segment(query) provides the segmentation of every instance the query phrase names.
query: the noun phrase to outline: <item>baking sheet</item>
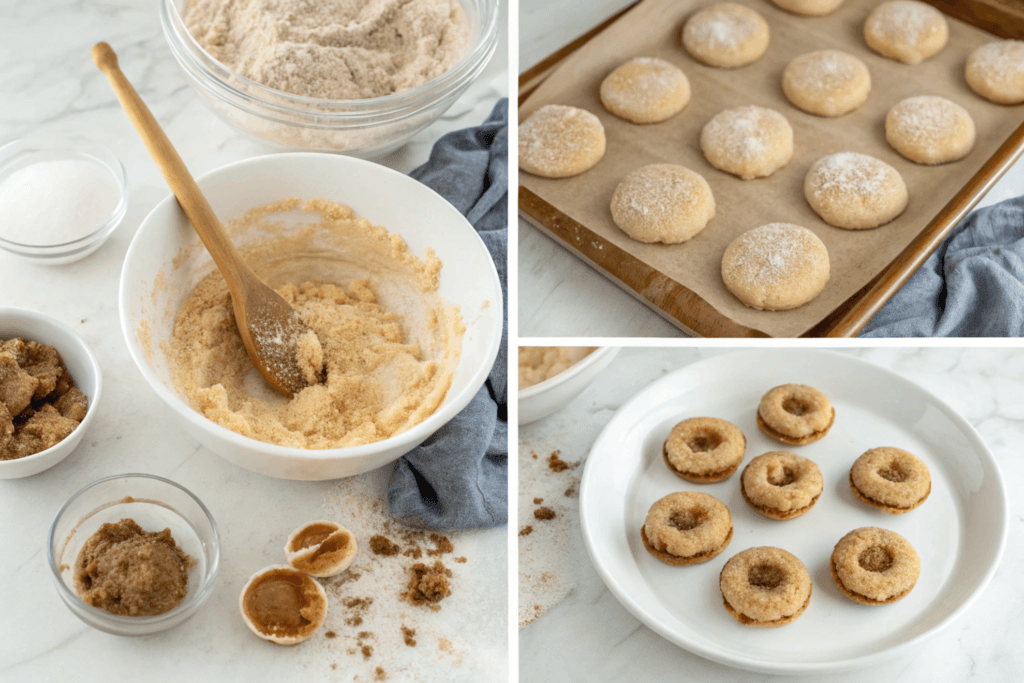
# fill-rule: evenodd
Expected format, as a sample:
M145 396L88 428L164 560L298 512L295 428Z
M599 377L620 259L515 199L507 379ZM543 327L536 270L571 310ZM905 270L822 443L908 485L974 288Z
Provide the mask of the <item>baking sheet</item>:
M972 49L993 39L992 35L947 16L951 38L941 53L919 65L904 65L875 54L863 42L862 26L876 0L849 0L830 16L814 18L788 14L766 1L736 0L762 13L771 27L771 43L765 55L756 63L733 70L710 68L691 58L680 45L677 37L686 17L708 3L695 0L646 0L566 60L520 108L520 121L545 103L568 104L590 110L602 120L609 144L605 156L596 167L575 178L551 180L520 173L520 184L601 237L698 294L718 312L737 323L774 336L797 336L806 332L864 286L892 261L984 164L1024 118L1024 109L993 104L972 93L963 80L963 64ZM721 254L736 236L756 226L778 221L797 223L814 231L825 243L831 258L831 279L822 294L807 305L791 311L764 312L746 308L728 292L720 278ZM715 217L699 235L682 245L648 245L633 241L613 224L608 206L616 185L630 170L651 163L677 163L703 174L713 189L717 206ZM810 165L821 156L842 151L855 151L875 156L895 167L907 183L911 199L907 210L892 223L870 231L849 231L831 227L815 215L803 197L803 178ZM700 130L709 119L723 109L749 104L769 107L784 114L795 130L794 156L790 163L768 178L744 181L716 169L706 162L699 148ZM969 110L979 132L974 150L959 162L935 167L919 166L898 155L884 140L884 117L890 107L906 97L925 94L945 96ZM787 63L796 56L825 48L844 49L864 61L872 74L872 94L863 107L842 117L828 119L807 114L790 105L781 91L781 75ZM632 125L608 113L599 102L598 87L605 75L625 60L640 55L660 57L679 66L690 79L693 95L686 110L665 122L647 126Z

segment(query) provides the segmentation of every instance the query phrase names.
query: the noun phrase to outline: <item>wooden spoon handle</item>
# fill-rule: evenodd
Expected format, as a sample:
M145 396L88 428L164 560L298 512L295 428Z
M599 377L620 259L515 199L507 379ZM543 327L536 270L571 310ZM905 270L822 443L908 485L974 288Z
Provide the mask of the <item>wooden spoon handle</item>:
M116 54L106 42L99 42L91 49L91 56L99 70L105 74L122 107L175 196L224 276L233 295L244 296L243 277L250 272L227 235L209 204L170 141L148 108L120 69Z

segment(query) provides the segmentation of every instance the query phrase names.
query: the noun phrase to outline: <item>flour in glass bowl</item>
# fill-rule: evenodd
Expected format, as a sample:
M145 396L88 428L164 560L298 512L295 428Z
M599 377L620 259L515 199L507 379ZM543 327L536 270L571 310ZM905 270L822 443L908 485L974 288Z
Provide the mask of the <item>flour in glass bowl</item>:
M0 182L0 238L23 245L44 246L63 244L86 237L100 228L111 218L121 199L121 191L114 177L102 167L89 161L69 159L34 163L18 170Z

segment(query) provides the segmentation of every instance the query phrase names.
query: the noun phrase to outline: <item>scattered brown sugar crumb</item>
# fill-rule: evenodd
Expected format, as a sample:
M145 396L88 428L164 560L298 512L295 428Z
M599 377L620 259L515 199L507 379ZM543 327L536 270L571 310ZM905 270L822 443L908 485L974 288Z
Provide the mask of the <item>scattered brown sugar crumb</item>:
M414 559L419 559L422 557L423 553L422 549L418 547L411 547L403 552L404 556L413 558Z
M365 661L371 658L373 653L373 647L368 645L363 645L361 648L361 652Z
M565 491L564 495L567 497L574 497L577 492L575 483Z
M543 498L536 497L533 499L533 503L538 505L542 503L543 503Z
M325 637L329 639L333 639L337 637L337 633L333 631L328 631L325 633Z
M539 520L549 520L553 519L557 516L554 511L547 507L540 507L534 511L534 517Z
M457 563L464 564L468 561L466 557L462 555L462 557L455 558L455 562Z
M434 533L430 534L430 540L435 543L435 549L426 551L429 556L435 556L452 553L455 547L447 537Z
M533 527L530 525L526 525L519 531L519 536L527 536L533 532Z
M536 452L532 452L531 450L531 457L534 459L538 459L538 455Z
M452 652L453 646L450 640L441 636L438 640L438 649L444 652Z
M375 671L375 678L374 680L378 681L382 681L387 680L387 676L386 672L383 668L378 666Z
M410 647L414 647L417 645L417 641L415 639L416 630L402 625L401 628L405 644Z
M550 454L548 461L548 467L554 472L561 472L574 466L562 460L558 457L561 451L557 450Z
M388 556L394 556L400 552L400 547L389 539L381 535L373 535L370 540L370 547L372 552L377 555Z
M336 663L332 663L331 665L331 669L334 670L338 669L337 668L337 664Z
M112 614L127 616L152 616L165 613L177 606L187 594L188 570L197 563L178 546L169 529L158 532L145 532L133 519L123 519L116 523L105 523L86 540L76 559L74 576L76 591L84 602Z
M343 604L350 609L364 609L372 605L374 599L371 597L365 597L363 598L350 598L345 600Z
M426 605L435 610L440 608L437 604L452 592L448 578L452 576L452 572L438 559L431 567L421 562L410 567L411 575L405 599L411 604L417 606Z
M363 623L363 619L361 615L356 615L345 620L346 625L353 626L358 626Z

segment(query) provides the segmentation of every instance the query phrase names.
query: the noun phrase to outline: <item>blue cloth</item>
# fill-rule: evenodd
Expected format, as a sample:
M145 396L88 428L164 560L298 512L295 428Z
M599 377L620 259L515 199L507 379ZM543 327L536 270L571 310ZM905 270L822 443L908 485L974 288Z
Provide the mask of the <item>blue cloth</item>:
M960 223L925 263L867 325L862 333L863 337L1024 337L1024 195L975 211Z
M438 140L427 163L412 172L411 176L436 191L466 216L484 241L497 269L502 286L504 323L499 354L486 382L467 407L421 445L398 460L389 483L388 500L391 512L397 521L410 526L438 530L486 528L507 524L508 468L507 379L508 354L507 292L508 126L508 99L501 99L483 125L450 133Z

